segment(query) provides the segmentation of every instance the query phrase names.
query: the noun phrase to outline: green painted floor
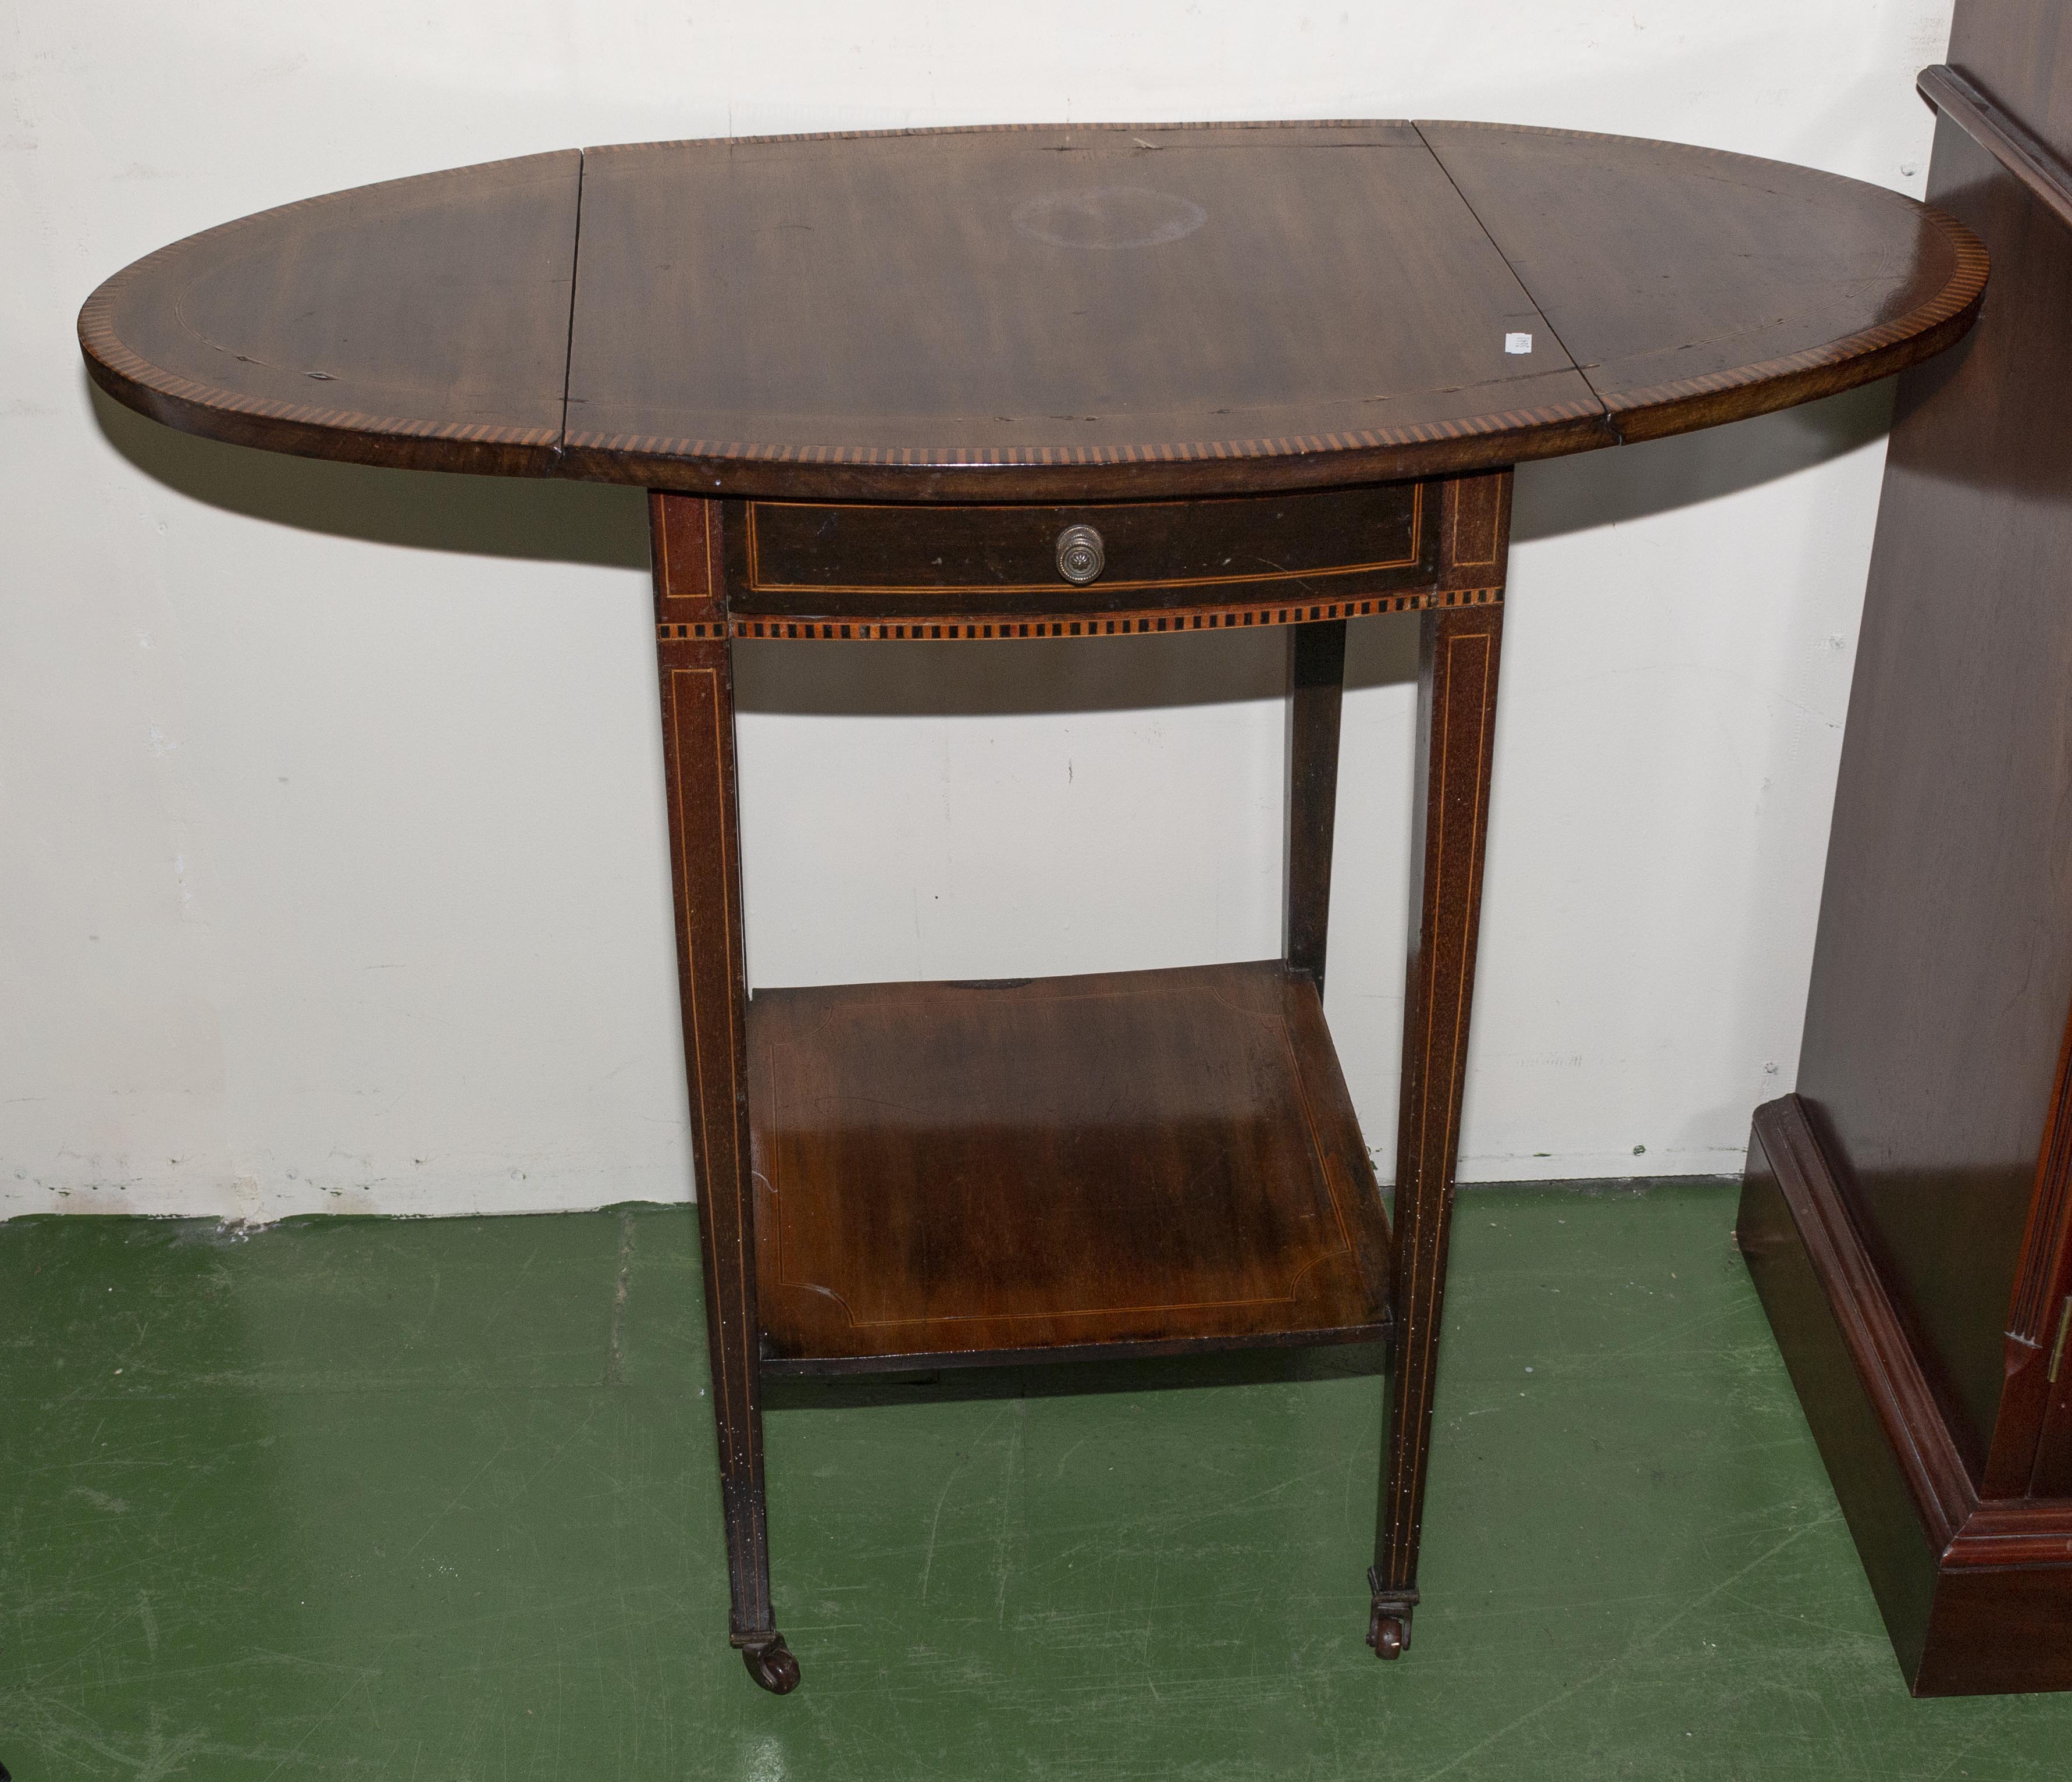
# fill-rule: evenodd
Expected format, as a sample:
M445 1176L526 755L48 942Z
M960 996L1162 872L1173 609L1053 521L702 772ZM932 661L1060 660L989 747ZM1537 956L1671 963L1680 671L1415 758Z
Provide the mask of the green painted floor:
M729 1648L692 1216L687 1208L452 1221L311 1220L236 1238L208 1225L78 1216L0 1224L0 1757L18 1782L373 1776L432 1782L721 1778L2057 1778L2072 1768L2072 1697L1913 1702L1906 1694L1814 1448L1732 1241L1733 1190L1711 1183L1605 1192L1474 1189L1461 1203L1415 1650L1385 1667L1363 1644L1381 1392L1371 1358L1346 1352L1176 1373L1147 1366L970 1377L932 1387L789 1385L767 1426L776 1602L805 1681L789 1699L758 1692Z

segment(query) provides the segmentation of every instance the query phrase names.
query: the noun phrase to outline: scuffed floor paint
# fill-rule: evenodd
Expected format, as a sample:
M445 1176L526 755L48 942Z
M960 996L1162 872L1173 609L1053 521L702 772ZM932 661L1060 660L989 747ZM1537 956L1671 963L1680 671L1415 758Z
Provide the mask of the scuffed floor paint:
M207 1225L68 1216L0 1224L0 1752L18 1782L352 1777L486 1779L1102 1778L1844 1778L2025 1782L2063 1774L2072 1698L1908 1699L1814 1448L1730 1237L1732 1189L1663 1184L1642 1193L1475 1189L1462 1198L1416 1647L1391 1668L1363 1645L1382 1384L1360 1353L973 1377L935 1385L787 1384L768 1418L768 1463L778 1616L805 1674L792 1698L762 1694L729 1649L693 1216L686 1208L448 1221L306 1220L238 1237Z

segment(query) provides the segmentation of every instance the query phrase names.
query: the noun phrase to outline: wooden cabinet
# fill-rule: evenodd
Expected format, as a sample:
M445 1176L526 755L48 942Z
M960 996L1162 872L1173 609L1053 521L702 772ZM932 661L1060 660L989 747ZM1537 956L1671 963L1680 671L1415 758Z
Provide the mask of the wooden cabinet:
M1921 1694L2072 1688L2072 1122L2066 1055L2072 999L2072 16L2047 0L1960 4L1947 68L1926 71L1921 89L1940 107L1930 196L1984 239L1994 261L1993 294L1964 348L1901 378L1844 744L1797 1092L1757 1112L1739 1233L1912 1688Z

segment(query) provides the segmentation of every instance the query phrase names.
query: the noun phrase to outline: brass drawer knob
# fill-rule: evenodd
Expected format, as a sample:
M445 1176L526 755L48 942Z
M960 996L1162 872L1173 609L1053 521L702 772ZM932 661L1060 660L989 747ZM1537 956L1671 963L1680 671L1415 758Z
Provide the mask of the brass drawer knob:
M1104 543L1099 533L1092 526L1079 523L1064 529L1057 537L1056 559L1060 574L1069 582L1079 586L1092 582L1100 574L1104 564Z

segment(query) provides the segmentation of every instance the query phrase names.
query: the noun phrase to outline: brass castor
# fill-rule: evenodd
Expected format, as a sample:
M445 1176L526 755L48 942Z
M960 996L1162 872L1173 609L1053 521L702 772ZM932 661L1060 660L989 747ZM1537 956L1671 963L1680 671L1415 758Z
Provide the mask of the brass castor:
M742 1654L746 1669L760 1687L778 1695L786 1694L796 1688L800 1681L800 1670L796 1657L790 1652L780 1635L766 1643L742 1647Z
M1370 1570L1368 1579L1372 1596L1370 1624L1367 1641L1381 1660L1393 1661L1401 1656L1411 1644L1412 1611L1420 1599L1415 1587L1388 1587L1383 1586L1375 1571Z

